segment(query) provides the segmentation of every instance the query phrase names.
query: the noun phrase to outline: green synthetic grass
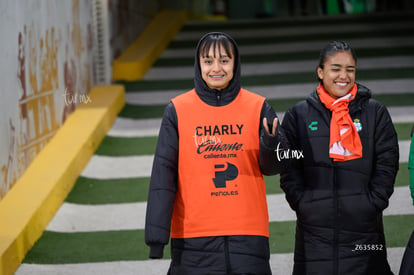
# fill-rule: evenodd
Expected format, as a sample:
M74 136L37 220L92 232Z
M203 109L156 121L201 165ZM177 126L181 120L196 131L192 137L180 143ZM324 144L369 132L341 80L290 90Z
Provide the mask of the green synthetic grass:
M89 204L93 205L104 204L146 202L149 188L150 178L138 178L116 179L94 179L82 177L79 177L74 187L71 191L66 199L66 202L81 204ZM273 176L265 176L266 192L268 194L280 194L283 192L280 187L280 175L275 175ZM409 180L408 163L400 163L395 185L396 187L407 186L407 193L409 192L408 188Z
M157 141L157 137L140 137L136 138L132 137L117 137L105 136L103 140L95 153L96 155L117 156L123 156L146 155L154 155Z
M410 122L412 123L394 123L394 126L396 130L397 134L399 140L408 140L412 139L410 137L411 130L414 124L414 122Z
M149 105L133 105L127 103L123 108L119 114L119 117L135 119L160 118L163 116L164 111L167 104ZM373 98L379 101L388 107L397 106L411 106L414 101L414 92L411 93L407 92L408 93L396 94L374 94ZM275 109L276 113L284 112L291 107L301 100L301 98L290 98L284 99L267 99L268 103Z
M287 73L263 75L251 76L243 76L241 80L241 86L265 86L270 85L291 84L312 83L316 81L315 72L299 72L297 73ZM181 79L177 80L159 80L155 81L151 80L143 80L135 82L121 82L123 81L116 82L124 85L127 92L152 91L162 91L171 90L172 88L183 91L183 92L191 90L193 86L193 79ZM383 69L359 69L357 73L358 82L363 82L364 80L387 79L397 79L412 78L414 74L414 68L385 68Z
M144 241L144 230L124 230L122 231L88 232L84 233L62 233L46 231L29 252L24 259L23 263L50 264L87 263L94 262L121 261L136 260L148 260L149 250ZM413 229L414 219L414 215L406 215L402 216L384 216L384 225L387 247L405 247ZM271 253L293 253L294 247L295 221L289 221L287 222L271 222L269 226L270 238L270 249ZM164 258L170 258L169 245L164 250Z
M414 215L398 215L394 216L383 216L384 226L384 230L386 238L386 243L387 247L406 247L407 243L411 234L414 229Z
M79 177L76 182L76 183L66 199L66 202L81 204L89 204L93 205L104 204L126 203L143 202L147 200L150 178L136 178L114 179L95 179L83 177Z
M52 264L78 263L112 261L143 260L148 258L148 249L144 242L144 230L126 230L124 231L85 232L79 233L64 233L45 231L39 240L28 253L24 259L24 263Z
M296 226L296 221L288 221L286 222L269 222L269 244L271 253L293 253L294 251L295 230Z
M167 104L157 105L134 105L126 103L121 111L118 115L118 117L136 119L161 118L163 115L164 111Z
M241 57L242 71L243 69L243 64L248 63L260 63L292 61L296 61L315 60L315 68L318 64L319 50L313 50L311 51L272 53L262 53L258 52L255 54L243 54ZM407 56L413 55L414 47L410 46L401 46L403 47L387 48L366 48L356 49L358 58L380 57ZM181 57L179 58L160 58L155 62L154 67L165 67L188 66L194 66L194 57Z

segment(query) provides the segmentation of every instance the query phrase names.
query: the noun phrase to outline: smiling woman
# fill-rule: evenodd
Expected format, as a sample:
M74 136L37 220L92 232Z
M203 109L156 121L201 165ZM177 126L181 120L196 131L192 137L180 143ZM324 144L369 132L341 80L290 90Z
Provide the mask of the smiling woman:
M333 98L338 98L346 95L355 83L355 75L356 61L350 52L343 51L345 52L340 52L332 56L325 61L325 64L321 65L317 70L318 76L321 82Z
M204 40L204 44L200 45L200 66L202 78L211 89L215 89L220 90L227 87L229 83L233 78L234 58L234 48L231 43L227 40L224 35L216 40Z
M215 32L207 34L200 39L196 49L194 89L173 98L165 110L158 138L151 176L146 215L145 238L150 250L150 258L162 258L165 245L171 240L171 262L168 274L257 274L270 275L269 222L264 175L279 174L281 167L280 162L274 161L276 158L274 145L285 141L279 128L276 113L263 97L242 88L240 82L240 58L236 42L228 34Z
M390 197L394 191L394 183L398 169L399 153L397 135L386 107L371 97L371 92L367 87L355 82L356 66L356 55L348 43L337 41L329 42L322 50L317 71L319 84L306 100L300 102L286 112L283 122L283 128L294 150L301 150L303 158L294 159L290 168L281 173L281 186L291 207L297 213L297 225L293 274L347 274L360 275L367 274L392 275L387 259L383 220L383 212L388 206Z

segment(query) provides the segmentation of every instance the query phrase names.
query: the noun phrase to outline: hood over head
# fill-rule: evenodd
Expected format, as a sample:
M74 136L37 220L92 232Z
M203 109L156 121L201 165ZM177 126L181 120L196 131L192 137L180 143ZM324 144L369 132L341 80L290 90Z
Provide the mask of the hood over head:
M237 44L233 38L227 34L222 32L210 32L201 37L197 45L195 52L195 66L194 64L195 72L194 83L196 92L203 101L210 105L226 105L233 101L239 92L241 87L240 80L241 71L239 50ZM200 57L200 51L204 49L204 46L211 42L210 47L218 46L226 43L228 40L233 46L234 52L232 57L234 61L233 78L227 87L219 91L219 90L209 88L203 79L201 73L199 55ZM218 94L220 97L220 102L218 99Z

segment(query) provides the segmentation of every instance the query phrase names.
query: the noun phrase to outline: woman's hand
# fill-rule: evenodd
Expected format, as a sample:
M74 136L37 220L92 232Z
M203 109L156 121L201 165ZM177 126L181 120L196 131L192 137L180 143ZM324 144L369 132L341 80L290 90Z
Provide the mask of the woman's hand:
M263 126L267 134L271 136L275 136L276 135L276 131L278 122L278 117L274 118L273 123L271 124L267 122L267 118L265 116L263 119Z

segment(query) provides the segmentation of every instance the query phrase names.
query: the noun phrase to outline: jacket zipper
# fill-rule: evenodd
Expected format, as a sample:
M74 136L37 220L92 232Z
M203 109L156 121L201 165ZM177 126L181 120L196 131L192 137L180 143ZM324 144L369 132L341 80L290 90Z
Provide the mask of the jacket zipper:
M217 102L217 106L220 106L221 104L221 95L220 91L216 90L216 96Z
M226 269L226 273L227 275L231 275L231 268L229 256L229 251L228 236L225 236L224 239L224 254Z
M333 275L337 275L339 270L338 269L338 242L339 238L338 237L339 233L338 224L339 219L338 212L339 212L338 207L339 202L338 201L338 192L336 184L336 176L337 178L336 172L335 165L333 162L334 173L333 178L334 176L333 183L333 190L334 196L333 196L334 218L334 224L333 245Z

